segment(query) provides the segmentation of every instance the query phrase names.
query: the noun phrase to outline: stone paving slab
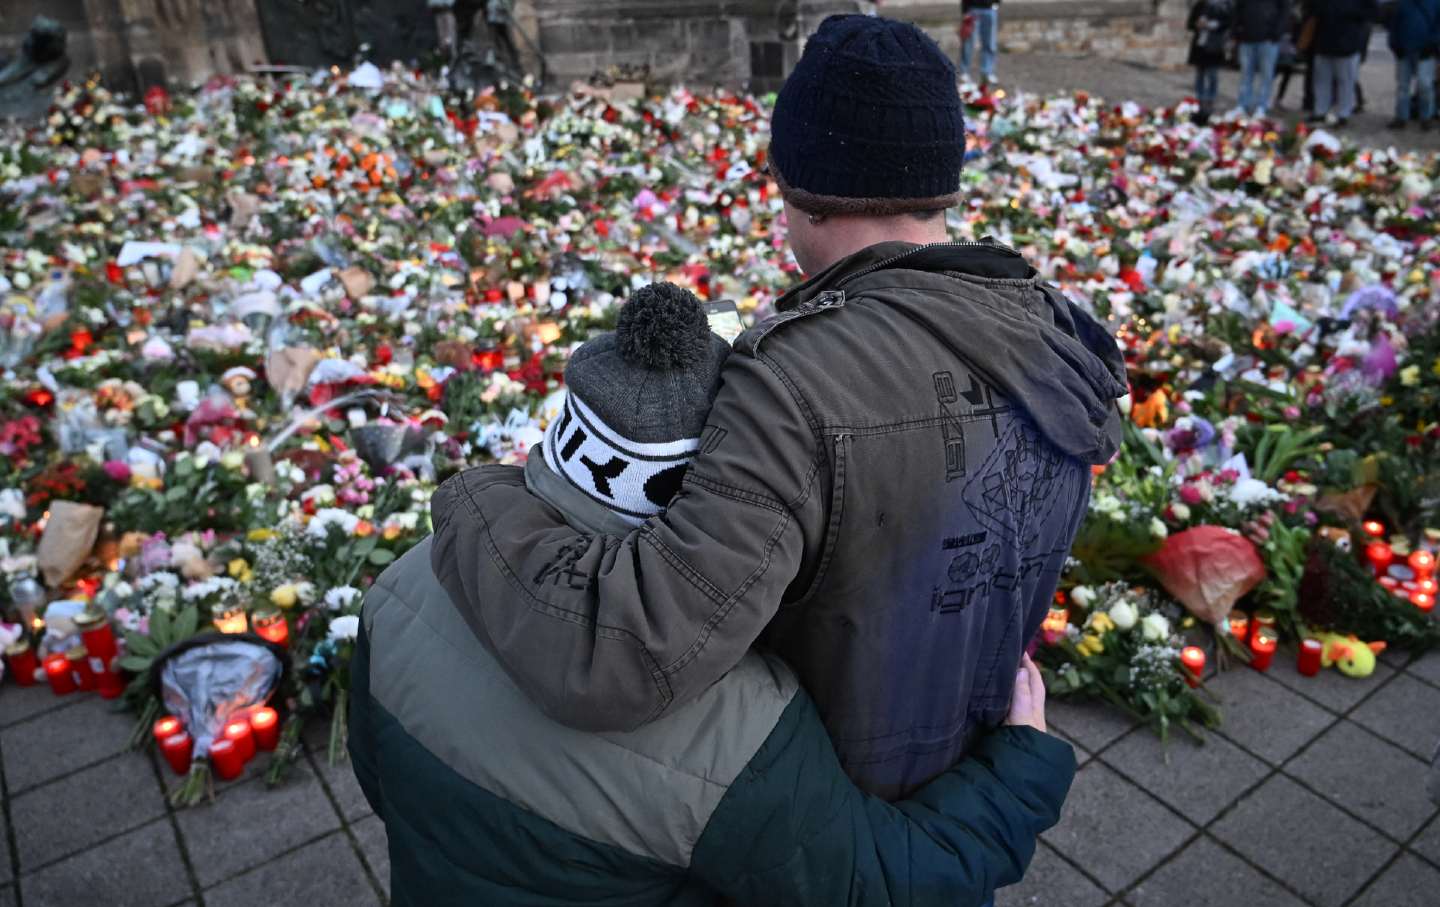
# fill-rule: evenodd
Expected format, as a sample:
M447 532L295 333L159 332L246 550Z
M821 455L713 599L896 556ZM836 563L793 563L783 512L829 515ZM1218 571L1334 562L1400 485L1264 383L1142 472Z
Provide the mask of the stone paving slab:
M1437 808L1424 794L1427 766L1417 758L1346 720L1330 729L1285 768L1285 773L1304 782L1313 790L1400 841L1407 840L1436 814Z
M1216 676L1207 686L1221 699L1223 719L1220 733L1253 754L1274 764L1284 762L1335 720L1332 714L1262 673L1245 666L1238 666Z
M1211 830L1215 836L1319 907L1340 907L1398 851L1396 845L1284 776L1277 775L1219 820Z
M126 753L95 766L31 789L11 800L11 811L16 827L24 830L17 837L20 864L28 869L37 868L82 850L98 842L148 823L165 814L165 803L148 756L136 753Z
M84 904L103 904L107 907L159 907L185 901L192 892L172 827L166 819L159 819L136 831L81 853L21 878L22 893L26 907L66 907Z
M1356 709L1352 715L1354 721L1395 743L1420 758L1428 760L1440 738L1440 689L1421 682L1406 674L1401 674Z
M390 890L390 863L385 826L378 816L371 815L353 824L351 830L359 846L361 855L384 892L388 897Z
M20 687L12 683L6 683L3 692L0 696L0 729L43 713L81 702L81 697L77 695L57 696L43 683L28 687Z
M115 705L92 695L73 694L79 701L62 709L32 717L5 729L6 779L10 795L15 796L29 788L118 754L123 748L134 721L133 715L115 712ZM0 696L8 696L13 688L7 687Z
M1248 907L1303 907L1307 903L1207 837L1200 837L1181 853L1138 884L1126 896L1126 902L1134 907Z
M1202 826L1212 820L1246 790L1258 783L1270 771L1265 764L1219 736L1210 735L1204 744L1196 744L1187 734L1179 733L1167 744L1162 744L1157 736L1147 731L1140 731L1126 737L1106 750L1100 759L1132 782L1141 786L1195 823Z
M362 907L381 904L380 898L368 881L358 858L343 834L335 833L234 878L204 893L207 907L255 907L259 905L312 905L329 904Z
M1042 842L1038 847L1026 877L1021 883L999 890L996 895L995 907L1050 907L1055 904L1070 907L1101 907L1109 902L1109 895Z
M1085 748L1090 753L1097 752L1133 729L1136 725L1127 715L1110 705L1098 702L1048 701L1047 706L1047 724L1052 724L1069 739Z
M1412 850L1428 859L1439 868L1440 866L1440 819L1434 819L1425 830L1412 841L1410 845Z
M1093 761L1077 774L1060 823L1043 836L1044 841L1090 873L1112 894L1118 893L1162 861L1195 832L1193 827L1100 761Z
M1279 651L1267 675L1288 688L1338 714L1346 712L1396 674L1398 668L1380 661L1374 673L1368 678L1358 679L1348 677L1335 670L1322 670L1313 677L1302 676L1297 669L1297 653L1295 647L1291 646L1286 650Z
M0 886L3 886L14 878L15 873L11 863L11 854L8 846L9 836L9 828L5 815L8 810L0 811Z
M1440 871L1413 856L1405 854L1382 873L1380 877L1353 902L1353 907L1433 907L1440 898Z
M1428 653L1406 667L1406 672L1412 676L1440 687L1440 653Z

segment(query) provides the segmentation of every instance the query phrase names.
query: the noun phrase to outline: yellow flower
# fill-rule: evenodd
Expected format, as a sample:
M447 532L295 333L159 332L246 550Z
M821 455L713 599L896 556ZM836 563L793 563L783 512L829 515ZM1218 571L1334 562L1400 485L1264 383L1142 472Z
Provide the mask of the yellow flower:
M1388 396L1382 396L1379 401L1382 406L1389 406L1393 405L1394 401L1394 397Z
M1104 652L1104 645L1099 636L1091 634L1087 634L1076 647L1081 655L1087 657Z
M1440 356L1435 361L1432 366L1432 371L1435 375L1440 376Z
M1111 631L1116 628L1116 625L1108 613L1098 611L1091 615L1087 623L1087 627L1096 635Z
M253 577L253 572L245 559L241 558L235 558L229 562L227 569L228 575L232 578L236 579L243 583L249 583Z
M298 591L293 584L287 584L274 589L270 596L270 601L275 605L283 609L289 609L293 607L298 600Z
M1418 386L1421 380L1420 367L1417 365L1411 365L1400 370L1399 375L1402 385L1408 387Z
M268 529L255 529L249 531L246 536L247 541L256 542L261 542L269 540L275 537L275 531Z

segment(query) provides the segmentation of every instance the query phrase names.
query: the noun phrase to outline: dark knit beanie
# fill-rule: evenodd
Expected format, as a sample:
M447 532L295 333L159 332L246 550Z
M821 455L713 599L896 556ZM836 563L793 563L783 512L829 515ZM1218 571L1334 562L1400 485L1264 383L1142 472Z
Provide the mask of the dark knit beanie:
M797 66L784 85L776 104L772 122L771 169L786 199L806 213L884 215L943 209L958 203L965 144L964 120L953 64L930 37L915 25L875 16L845 15L828 17L808 42Z
M720 383L720 372L731 346L712 332L700 302L693 294L673 284L659 283L639 289L620 310L616 331L587 340L570 358L565 374L568 391L563 413L550 425L542 449L548 465L587 495L636 525L664 508L679 487L689 463L699 449L700 437Z

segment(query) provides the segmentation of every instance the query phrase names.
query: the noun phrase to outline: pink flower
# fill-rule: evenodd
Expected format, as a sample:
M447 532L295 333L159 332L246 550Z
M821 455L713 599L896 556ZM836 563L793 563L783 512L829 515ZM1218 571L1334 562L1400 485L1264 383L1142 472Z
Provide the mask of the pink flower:
M131 470L127 464L122 461L112 460L104 463L102 468L106 475L115 482L124 483L128 483L131 478Z
M1284 407L1283 414L1287 421L1295 421L1299 419L1301 415L1301 411L1299 407L1294 405Z
M1196 486L1192 484L1187 484L1182 486L1179 492L1181 500L1188 505L1197 505L1203 502L1203 496L1200 489Z

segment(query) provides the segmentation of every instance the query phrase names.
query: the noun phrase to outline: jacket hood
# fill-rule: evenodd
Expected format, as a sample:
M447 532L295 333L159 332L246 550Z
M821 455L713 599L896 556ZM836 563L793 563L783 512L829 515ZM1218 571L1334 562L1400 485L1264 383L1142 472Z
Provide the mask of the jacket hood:
M936 335L1028 413L1044 436L1067 454L1096 465L1108 463L1119 449L1122 426L1116 400L1129 392L1125 361L1111 333L1097 320L1044 281L1017 251L988 240L980 242L922 245L900 242L879 243L842 260L783 296L777 306L782 312L806 306L825 293L843 293L855 303L861 298L889 307Z

